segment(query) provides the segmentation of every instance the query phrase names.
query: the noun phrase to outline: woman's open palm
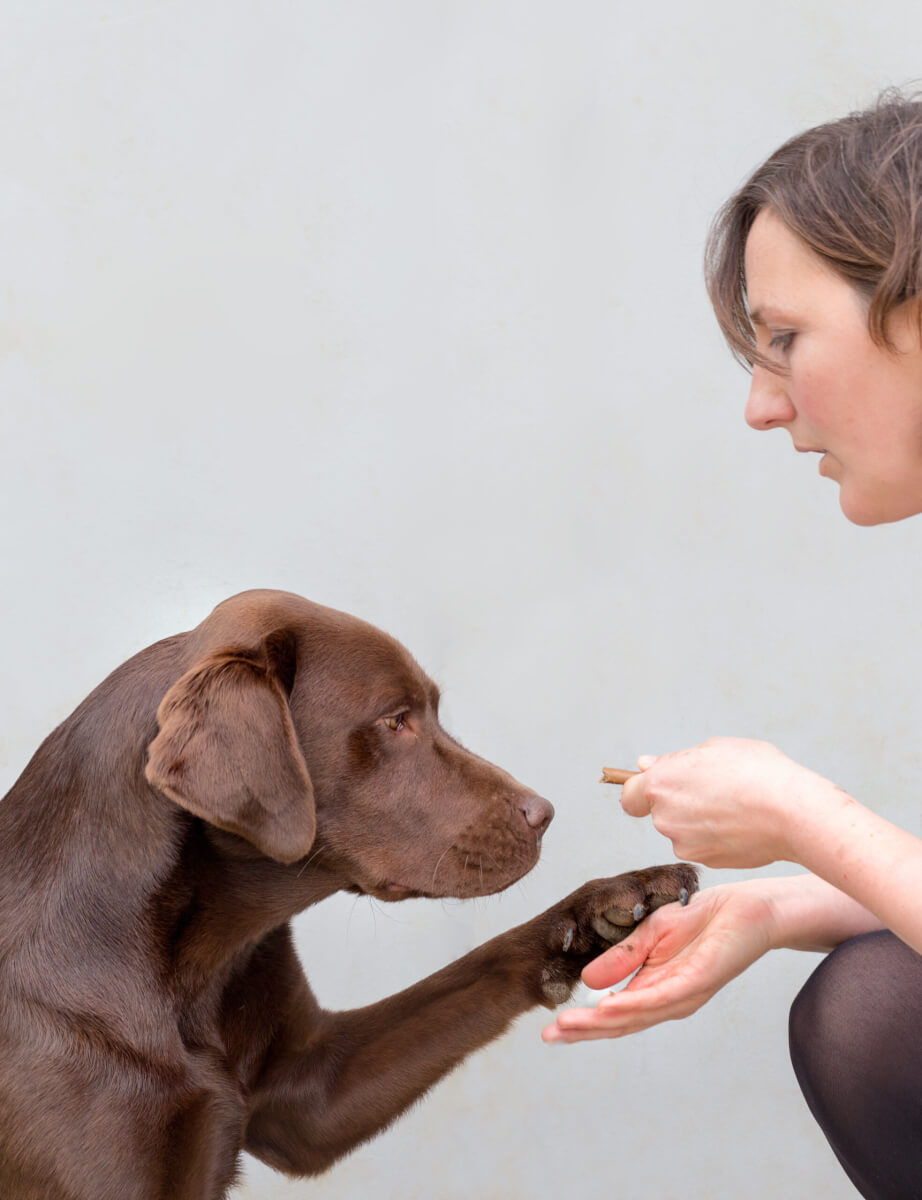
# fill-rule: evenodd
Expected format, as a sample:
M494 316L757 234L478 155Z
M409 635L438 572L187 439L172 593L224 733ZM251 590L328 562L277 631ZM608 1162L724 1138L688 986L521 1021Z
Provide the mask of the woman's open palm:
M770 948L771 909L767 899L731 884L707 889L697 894L686 908L673 903L656 910L623 941L594 960L583 970L582 979L591 988L610 987L637 972L624 989L601 999L597 1008L563 1010L543 1034L545 1042L567 1042L618 1037L637 1032L663 1021L687 1017Z

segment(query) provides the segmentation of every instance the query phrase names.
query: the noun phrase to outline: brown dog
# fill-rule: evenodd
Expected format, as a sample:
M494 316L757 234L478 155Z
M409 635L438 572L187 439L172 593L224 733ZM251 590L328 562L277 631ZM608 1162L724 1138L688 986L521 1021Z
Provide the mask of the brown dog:
M285 592L247 592L222 604L197 628L149 647L118 669L43 743L0 807L0 1195L6 1200L218 1200L231 1184L242 1148L290 1174L315 1174L388 1125L445 1073L531 1007L565 1001L584 964L660 903L686 897L696 886L694 869L680 863L589 883L539 917L496 938L402 993L357 1011L334 1013L319 1009L295 956L288 924L293 914L343 888L390 901L412 896L469 897L501 891L533 867L553 811L549 803L452 740L437 723L438 691L402 646L370 625Z

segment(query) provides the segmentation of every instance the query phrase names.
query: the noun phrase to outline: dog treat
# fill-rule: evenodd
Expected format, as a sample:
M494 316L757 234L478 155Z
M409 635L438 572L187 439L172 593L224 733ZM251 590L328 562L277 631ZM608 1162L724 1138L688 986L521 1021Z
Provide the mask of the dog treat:
M622 785L630 778L640 773L640 771L615 768L603 767L603 773L600 782Z

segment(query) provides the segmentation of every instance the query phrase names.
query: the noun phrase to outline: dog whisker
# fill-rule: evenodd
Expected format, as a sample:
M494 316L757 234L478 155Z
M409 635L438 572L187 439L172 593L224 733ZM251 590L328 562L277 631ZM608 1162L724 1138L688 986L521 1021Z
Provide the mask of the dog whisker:
M442 853L437 861L432 876L431 889L434 893L435 889L437 873L442 861L452 848L450 844Z
M498 872L502 870L501 866L497 860L488 852L484 850L483 854L489 861L493 868ZM483 862L483 856L480 861Z
M354 913L357 905L363 896L357 895L353 900L347 921L346 936L348 938Z
M296 878L300 878L311 864L313 863L320 853L319 847L314 853L308 856L304 861L297 874Z

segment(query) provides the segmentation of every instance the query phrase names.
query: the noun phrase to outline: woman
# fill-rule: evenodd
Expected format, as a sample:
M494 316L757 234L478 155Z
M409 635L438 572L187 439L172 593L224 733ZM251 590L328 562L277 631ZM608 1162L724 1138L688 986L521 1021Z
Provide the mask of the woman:
M863 1196L891 1200L922 1195L922 841L883 819L832 784L765 743L720 738L688 750L640 761L642 772L623 786L622 805L630 816L650 816L679 856L711 867L748 868L788 860L811 873L725 885L704 890L687 909L672 905L653 914L629 939L586 967L584 981L593 988L609 987L643 967L625 989L602 999L595 1010L565 1010L543 1036L557 1042L621 1036L692 1013L766 951L779 947L830 951L791 1008L792 1063L808 1104L848 1175ZM819 473L838 483L841 508L850 521L869 526L922 513L922 101L887 95L871 109L803 133L778 149L723 208L710 234L706 262L709 293L725 338L753 373L745 419L757 430L785 429L799 452L820 454Z

